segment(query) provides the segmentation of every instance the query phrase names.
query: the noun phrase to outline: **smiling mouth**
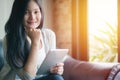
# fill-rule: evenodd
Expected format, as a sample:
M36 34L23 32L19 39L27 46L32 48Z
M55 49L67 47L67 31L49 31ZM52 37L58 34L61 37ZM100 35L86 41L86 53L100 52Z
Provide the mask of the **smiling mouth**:
M35 22L26 22L31 25L35 24Z

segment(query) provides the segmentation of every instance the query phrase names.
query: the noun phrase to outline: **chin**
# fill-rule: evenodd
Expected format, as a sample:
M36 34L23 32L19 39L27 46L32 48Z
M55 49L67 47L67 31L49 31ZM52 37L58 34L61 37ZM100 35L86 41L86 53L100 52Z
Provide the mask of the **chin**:
M29 26L29 28L36 28L36 27L32 25L33 26Z

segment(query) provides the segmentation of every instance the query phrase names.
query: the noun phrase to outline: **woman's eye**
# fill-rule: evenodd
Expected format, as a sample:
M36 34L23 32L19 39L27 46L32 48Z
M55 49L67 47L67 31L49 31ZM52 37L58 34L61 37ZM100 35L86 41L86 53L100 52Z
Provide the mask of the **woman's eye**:
M36 14L40 12L38 11L33 12Z
M35 15L36 14L39 12L35 11Z

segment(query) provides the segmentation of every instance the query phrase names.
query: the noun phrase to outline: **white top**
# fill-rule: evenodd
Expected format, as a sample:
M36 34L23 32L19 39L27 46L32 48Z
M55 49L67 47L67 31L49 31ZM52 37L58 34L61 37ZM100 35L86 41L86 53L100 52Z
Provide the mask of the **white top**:
M11 70L11 68L7 62L6 57L6 41L4 37L3 44L4 58L4 65L1 71L0 72L0 80L21 80L19 79L26 80L31 80L35 78L33 77L32 77L28 74L30 73L28 73L22 69L16 70ZM49 29L47 29L43 28L42 30L41 28L42 35L41 40L43 45L39 52L42 54L39 54L39 61L40 61L38 65L38 70L41 65L46 56L46 55L50 49L55 49L56 47L56 37L54 32ZM16 79L16 75L19 75L19 78ZM36 77L40 75L39 74L37 75L36 76Z

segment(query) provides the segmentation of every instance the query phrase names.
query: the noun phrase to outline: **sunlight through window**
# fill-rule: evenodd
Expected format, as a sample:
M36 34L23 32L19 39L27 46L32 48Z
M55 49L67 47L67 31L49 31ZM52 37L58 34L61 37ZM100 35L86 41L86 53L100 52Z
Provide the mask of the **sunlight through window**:
M117 25L118 27L117 18L117 0L88 0L88 35L89 51L89 61L94 62L116 62L117 60L118 51L117 50L118 47L117 43L118 45L117 36Z

